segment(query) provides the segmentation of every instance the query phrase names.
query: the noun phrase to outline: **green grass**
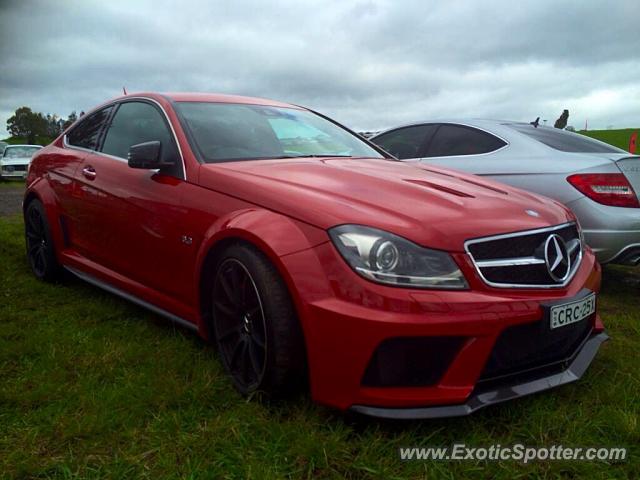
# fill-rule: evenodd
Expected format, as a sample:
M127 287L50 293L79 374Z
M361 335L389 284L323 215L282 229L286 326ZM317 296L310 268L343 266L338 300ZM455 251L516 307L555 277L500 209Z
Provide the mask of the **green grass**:
M16 190L21 189L25 190L25 180L23 179L3 179L1 180L0 181L0 188L12 189Z
M632 134L637 131L640 136L640 128L631 128L629 129L607 130L599 130L579 131L578 133L585 135L610 144L622 149L628 152L629 146L629 141ZM635 152L640 154L640 148Z
M605 344L583 380L556 390L487 409L467 418L417 422L384 422L350 418L313 404L305 394L279 405L244 400L235 393L210 346L153 315L111 295L72 279L53 285L34 280L25 262L20 218L0 219L0 478L188 478L458 478L462 476L510 479L529 475L548 478L639 478L640 448L639 410L640 376L640 271L621 268L608 268L599 307L613 341ZM629 460L618 464L562 462L523 465L513 462L400 462L396 450L403 446L447 446L460 440L471 446L521 443L533 446L629 446Z

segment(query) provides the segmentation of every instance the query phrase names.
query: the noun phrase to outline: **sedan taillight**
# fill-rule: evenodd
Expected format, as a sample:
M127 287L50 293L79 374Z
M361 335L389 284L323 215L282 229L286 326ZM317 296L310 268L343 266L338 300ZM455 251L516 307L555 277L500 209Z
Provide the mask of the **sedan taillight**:
M610 206L623 207L640 208L640 203L631 185L623 174L609 173L605 174L576 174L568 177L567 181L583 194L598 203Z

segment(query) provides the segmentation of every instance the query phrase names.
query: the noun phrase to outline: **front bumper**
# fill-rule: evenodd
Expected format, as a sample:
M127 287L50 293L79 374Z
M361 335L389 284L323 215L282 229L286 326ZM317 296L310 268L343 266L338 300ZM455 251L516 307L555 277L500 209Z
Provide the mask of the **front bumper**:
M311 393L315 401L338 409L377 412L402 410L441 411L447 405L458 406L454 411L477 409L478 402L495 403L488 391L479 394L479 382L500 336L506 329L540 323L543 316L542 305L574 298L585 290L600 292L601 270L591 250L586 250L581 264L569 286L557 289L502 289L489 287L479 278L467 254L455 254L454 258L467 278L470 289L463 291L413 290L383 286L366 281L349 269L330 242L314 248L281 257L294 294L306 341ZM385 340L401 338L454 338L462 340L443 370L432 383L417 385L372 385L367 381L366 374L376 352ZM589 331L593 337L603 332L604 328L597 313L590 318ZM541 380L537 385L547 382L549 388L559 381L559 377L542 375L525 383ZM590 351L594 343L590 341L582 350ZM564 373L565 383L576 373ZM531 385L513 390L519 392L527 388L535 391ZM497 395L506 393L500 388L495 388ZM584 356L580 355L580 364L584 363Z
M21 165L17 166L13 165L0 165L0 178L5 179L25 179L27 175L27 166L23 166Z
M579 380L594 359L601 344L609 339L605 332L595 334L588 338L566 369L552 374L521 383L501 386L494 389L476 393L474 392L464 404L415 408L390 408L355 405L349 408L354 412L380 418L393 419L430 419L434 418L466 416L482 408L553 388Z

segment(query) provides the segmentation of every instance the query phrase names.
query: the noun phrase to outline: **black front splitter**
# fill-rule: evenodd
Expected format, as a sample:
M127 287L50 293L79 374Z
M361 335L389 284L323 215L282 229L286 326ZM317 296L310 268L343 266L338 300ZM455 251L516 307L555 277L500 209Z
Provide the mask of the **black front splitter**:
M352 405L350 411L374 417L390 419L425 419L466 416L482 408L553 388L579 380L593 361L601 344L610 338L603 332L591 336L584 344L582 348L566 369L561 372L519 384L504 386L470 396L467 403L441 406L401 408L377 407L361 405Z

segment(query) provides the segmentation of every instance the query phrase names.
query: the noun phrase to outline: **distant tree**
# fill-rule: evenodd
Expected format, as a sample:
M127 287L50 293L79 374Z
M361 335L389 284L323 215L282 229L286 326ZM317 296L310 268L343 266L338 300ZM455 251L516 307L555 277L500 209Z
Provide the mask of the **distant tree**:
M30 108L25 106L17 109L12 117L7 120L7 131L13 136L26 138L27 143L32 144L36 142L36 136L47 136L47 129L48 125L47 120L42 114L33 112Z
M568 120L569 116L569 112L566 108L561 115L555 122L554 127L560 129L564 129L567 125Z
M47 113L46 118L47 125L46 128L46 135L49 137L54 138L58 136L63 130L63 126L65 122L62 118L60 118L55 114L52 115Z
M66 121L64 121L62 129L64 130L66 129L77 120L78 116L75 110L74 109L69 115Z
M565 130L572 132L575 132L576 131L574 126L570 125L566 127Z

